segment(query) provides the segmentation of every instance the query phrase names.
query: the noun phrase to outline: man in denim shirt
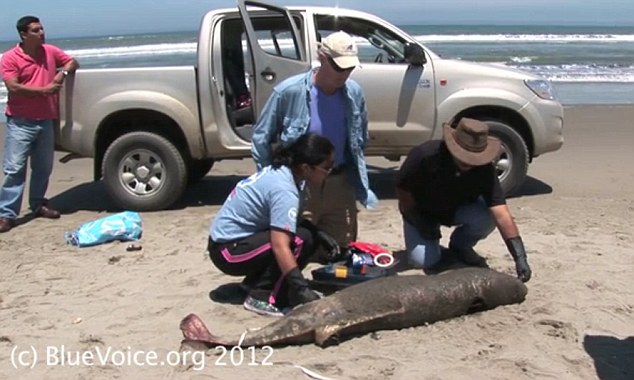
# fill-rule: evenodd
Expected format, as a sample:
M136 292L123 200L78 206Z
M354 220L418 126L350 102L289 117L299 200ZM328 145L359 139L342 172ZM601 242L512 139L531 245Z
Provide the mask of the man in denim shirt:
M335 147L335 166L322 187L308 186L304 193L305 205L303 216L312 222L316 227L334 237L341 247L346 247L348 243L357 239L357 211L356 200L366 207L373 208L378 202L374 193L370 190L364 152L368 137L367 114L365 98L359 84L349 78L352 71L359 63L356 44L350 35L340 31L327 36L319 45L320 68L291 77L276 86L253 130L252 143L252 154L259 170L270 164L272 155L272 143L277 142L288 145L307 132L317 133L329 138Z

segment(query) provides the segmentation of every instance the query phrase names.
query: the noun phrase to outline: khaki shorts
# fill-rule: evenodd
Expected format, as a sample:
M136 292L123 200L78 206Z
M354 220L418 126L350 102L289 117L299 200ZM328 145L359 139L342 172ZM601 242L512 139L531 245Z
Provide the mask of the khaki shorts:
M358 228L357 219L358 210L357 209L355 191L349 180L348 175L345 170L336 174L330 174L326 179L323 186L316 186L308 184L303 192L304 208L302 214L303 217L309 220L319 228L334 237L341 247L347 247L348 243L356 241Z

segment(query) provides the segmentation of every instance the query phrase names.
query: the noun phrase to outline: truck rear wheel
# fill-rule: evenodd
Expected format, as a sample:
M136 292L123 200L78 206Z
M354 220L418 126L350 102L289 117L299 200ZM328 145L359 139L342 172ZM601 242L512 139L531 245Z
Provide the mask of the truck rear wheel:
M528 169L529 161L529 154L526 144L520 135L511 127L503 122L490 120L483 120L489 127L489 134L500 139L502 144L502 152L499 158L496 162L496 169L500 182L505 194L510 195L517 191L525 180Z
M131 132L123 135L116 139L108 148L105 153L102 166L103 181L109 194L117 206L127 210L146 211L165 209L180 198L187 184L187 169L182 155L174 145L163 137L153 133L145 132Z

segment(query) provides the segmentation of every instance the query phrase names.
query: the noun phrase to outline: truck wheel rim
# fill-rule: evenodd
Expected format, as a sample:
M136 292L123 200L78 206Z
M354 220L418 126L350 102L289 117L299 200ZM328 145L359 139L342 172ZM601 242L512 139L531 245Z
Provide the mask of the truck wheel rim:
M165 166L160 157L148 150L142 149L138 149L130 152L124 157L119 166L119 178L121 184L129 193L140 196L147 196L158 192L163 187L165 179Z
M496 172L500 182L503 182L510 174L512 168L513 162L512 155L505 144L502 144L502 151L500 156L496 163Z

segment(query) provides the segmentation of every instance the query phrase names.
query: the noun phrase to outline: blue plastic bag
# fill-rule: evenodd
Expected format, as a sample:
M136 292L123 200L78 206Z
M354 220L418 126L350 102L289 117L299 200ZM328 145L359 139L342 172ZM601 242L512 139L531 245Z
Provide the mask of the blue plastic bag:
M119 213L101 218L100 219L82 224L79 228L74 231L65 233L65 241L69 244L81 247L91 246L115 240L125 241L136 240L140 239L142 232L142 222L140 213L129 211Z

